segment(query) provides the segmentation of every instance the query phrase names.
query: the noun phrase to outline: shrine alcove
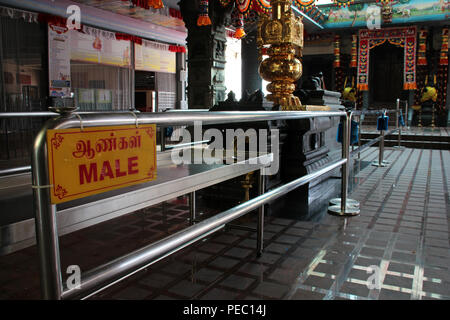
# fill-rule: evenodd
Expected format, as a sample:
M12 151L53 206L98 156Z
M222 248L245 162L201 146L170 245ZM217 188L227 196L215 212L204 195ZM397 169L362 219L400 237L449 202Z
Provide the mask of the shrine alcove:
M394 107L396 99L399 98L403 100L407 99L407 91L403 90L403 75L404 53L404 48L396 46L386 41L386 42L381 45L377 46L370 50L370 69L371 71L369 77L369 94L370 108L374 108L378 109L382 107Z

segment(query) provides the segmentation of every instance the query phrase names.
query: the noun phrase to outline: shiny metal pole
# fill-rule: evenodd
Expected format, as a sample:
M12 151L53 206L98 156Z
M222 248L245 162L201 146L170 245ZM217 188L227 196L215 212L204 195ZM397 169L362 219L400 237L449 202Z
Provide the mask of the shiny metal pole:
M263 244L264 222L264 215L265 211L264 204L258 208L257 230L257 255L258 257L262 255L264 245ZM264 168L259 171L258 184L258 195L260 195L264 194L265 190L265 177L263 173Z
M161 126L160 129L160 141L161 151L165 151L166 147L165 146L165 130L164 130L165 128Z
M380 167L386 167L389 163L388 161L384 161L384 140L385 134L383 129L381 129L380 132L379 150L379 154L378 161L374 161L370 164L373 166ZM384 110L383 115L386 115L386 110Z
M361 147L361 135L362 127L361 122L362 124L361 118L361 114L359 117L359 122L358 139L358 147L359 151ZM358 160L362 159L361 158L361 152L358 152Z
M408 123L408 102L406 99L405 104L405 122L407 130L409 128Z
M394 148L399 149L403 149L403 147L401 145L401 136L402 130L400 122L401 111L400 104L400 99L397 99L396 102L396 108L397 116L396 127L398 131L398 145L393 147Z
M43 299L61 299L62 289L63 291L58 237L56 215L56 205L51 205L50 196L50 183L48 175L47 162L47 143L46 136L47 130L50 126L51 121L46 123L42 129L38 134L35 140L32 152L32 179L33 201L35 216L35 226L39 259L41 283L41 291Z
M196 197L195 191L194 191L190 193L189 194L189 199L190 217L190 223L188 224L192 225L195 223L196 215L196 201L195 197Z
M349 174L350 156L349 147L350 143L351 121L352 115L351 111L347 111L347 116L342 123L343 123L342 134L343 132L342 143L342 158L347 159L346 163L342 164L341 185L341 198L335 198L330 200L330 207L328 207L328 213L335 215L344 216L354 216L360 214L359 206L359 202L353 199L348 199L348 188Z

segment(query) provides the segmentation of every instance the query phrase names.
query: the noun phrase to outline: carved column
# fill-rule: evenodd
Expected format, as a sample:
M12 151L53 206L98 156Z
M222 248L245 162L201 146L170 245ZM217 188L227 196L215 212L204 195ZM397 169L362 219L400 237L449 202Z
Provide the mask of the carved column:
M178 3L188 32L187 40L188 54L188 109L208 109L219 102L226 99L225 93L226 89L225 84L225 74L224 70L226 61L225 58L226 40L225 25L230 23L230 18L232 6L228 8L223 8L218 0L209 0L209 14L212 24L208 26L197 26L197 21L199 10L199 0L182 0Z

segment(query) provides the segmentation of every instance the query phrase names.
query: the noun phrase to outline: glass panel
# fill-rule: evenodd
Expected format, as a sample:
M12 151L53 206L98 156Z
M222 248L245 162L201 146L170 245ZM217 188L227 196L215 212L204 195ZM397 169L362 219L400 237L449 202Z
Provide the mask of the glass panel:
M72 89L75 95L75 101L80 111L97 111L120 110L127 110L131 108L131 99L130 95L131 79L131 70L127 68L95 64L85 62L71 61Z

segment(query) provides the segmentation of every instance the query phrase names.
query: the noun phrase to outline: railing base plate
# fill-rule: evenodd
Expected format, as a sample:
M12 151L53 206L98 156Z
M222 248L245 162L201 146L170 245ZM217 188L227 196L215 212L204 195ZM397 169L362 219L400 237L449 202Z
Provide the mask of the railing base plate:
M353 199L347 199L346 201L346 205L350 207L354 207L359 208L360 204L359 202ZM341 198L334 198L330 200L329 203L330 206L341 205Z
M380 165L379 161L374 161L370 164L373 166L380 167L385 167L389 165L391 163L387 161L382 161Z
M360 210L359 207L356 207L347 205L344 211L343 212L340 205L336 205L328 207L328 213L333 215L342 216L355 216L360 214Z

